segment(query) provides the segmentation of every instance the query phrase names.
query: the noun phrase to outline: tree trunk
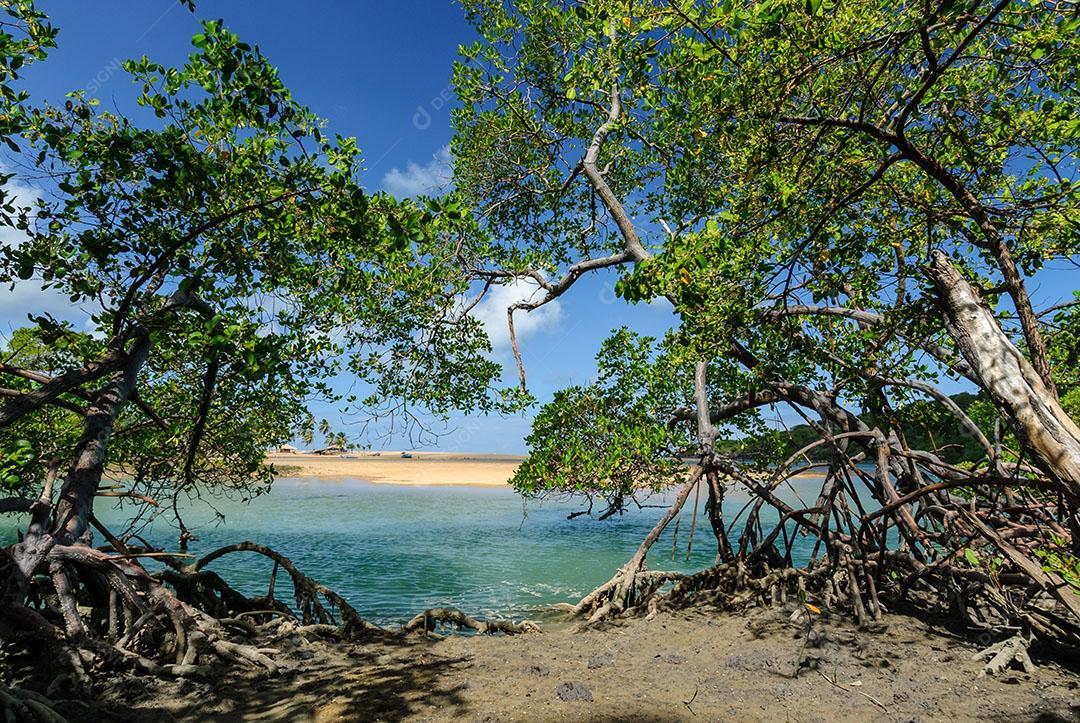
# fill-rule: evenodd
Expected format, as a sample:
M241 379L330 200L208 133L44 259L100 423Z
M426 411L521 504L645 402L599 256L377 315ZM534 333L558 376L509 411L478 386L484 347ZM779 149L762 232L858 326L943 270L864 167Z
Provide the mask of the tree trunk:
M2 605L23 605L32 576L39 573L56 544L73 544L87 531L93 503L104 467L109 436L124 405L134 390L138 374L146 360L150 345L148 337L144 335L136 339L120 368L96 397L85 417L82 434L67 478L49 525L49 499L43 498L23 541L13 547L12 554L15 562L14 577Z
M97 396L84 421L82 436L76 449L73 462L61 494L52 530L61 535L67 543L75 542L87 529L94 499L104 468L110 435L122 409L134 391L139 373L146 361L150 347L149 337L144 335L135 340L121 367Z
M711 528L717 543L717 554L715 564L719 564L729 562L734 559L734 554L727 536L727 531L725 527L722 508L724 496L724 487L715 471L711 470L705 474L708 485L708 498L706 506Z
M983 390L987 392L998 410L1011 421L1014 430L1035 453L1040 467L1062 486L1075 505L1080 502L1080 428L1066 413L1030 363L1004 333L992 311L944 253L935 250L927 272L936 287L944 308L946 326L966 361L970 364Z

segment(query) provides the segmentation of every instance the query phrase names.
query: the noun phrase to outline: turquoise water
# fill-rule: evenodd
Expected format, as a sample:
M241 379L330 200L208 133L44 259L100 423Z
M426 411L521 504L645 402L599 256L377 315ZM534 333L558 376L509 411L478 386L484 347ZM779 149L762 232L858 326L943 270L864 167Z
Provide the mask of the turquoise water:
M307 574L337 591L365 617L382 624L401 623L430 606L450 605L480 616L543 617L543 609L554 602L574 602L606 580L629 558L664 510L657 508L636 509L604 521L584 516L568 521L567 514L583 508L579 501L524 502L517 494L505 488L380 486L357 481L327 481L277 480L271 493L245 504L226 501L218 504L223 522L203 507L194 507L184 518L199 538L189 549L195 556L227 544L248 540L268 545L288 557ZM649 555L650 569L698 570L713 563L716 543L707 525L701 497L691 558L685 559L692 514L689 503L683 512L674 562L671 558L673 522ZM238 589L248 594L264 594L272 562L254 553L236 553L215 561L211 567ZM149 543L175 551L176 531L163 519L140 533ZM131 507L109 507L99 498L98 517L113 529L121 529L130 516ZM15 539L16 520L0 520L0 540L6 544ZM290 591L279 577L277 597L287 600ZM726 516L736 513L744 502L725 503ZM663 504L662 495L649 502Z

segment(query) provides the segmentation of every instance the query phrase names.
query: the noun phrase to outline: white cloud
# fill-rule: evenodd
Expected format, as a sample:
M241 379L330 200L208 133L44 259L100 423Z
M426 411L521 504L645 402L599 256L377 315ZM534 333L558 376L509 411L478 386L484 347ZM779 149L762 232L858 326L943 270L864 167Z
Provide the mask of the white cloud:
M533 279L517 279L507 284L492 287L482 301L473 308L470 314L483 324L492 345L494 353L501 354L510 350L509 332L507 324L507 308L515 302L537 300L544 292ZM558 326L562 317L562 310L559 301L555 300L529 312L519 311L515 313L515 329L519 344L528 336L535 334L552 333Z
M39 281L17 281L12 290L9 284L0 284L0 336L5 338L10 330L29 325L27 314L37 316L47 314L61 320L65 320L85 326L89 319L89 313L83 308L74 304L62 293L54 289L42 289Z
M383 177L382 184L383 189L392 195L401 198L422 195L436 195L449 189L452 183L452 168L453 158L447 145L437 150L426 164L420 165L412 161L408 162L404 171L395 166Z
M16 280L14 284L8 283L0 284L0 338L6 338L9 331L28 324L27 314L39 315L45 314L86 326L90 313L84 308L73 304L66 295L55 289L43 289L39 280L31 279L26 281ZM13 178L2 187L9 202L17 208L34 207L43 194L42 190L17 178ZM20 245L27 239L25 232L0 223L0 247L12 247ZM0 172L7 172L6 168L0 167Z
M18 209L25 207L33 208L42 197L42 190L15 177L2 186L7 201ZM10 247L18 245L27 239L24 232L5 224L0 224L0 247ZM7 173L7 168L0 166L0 172Z

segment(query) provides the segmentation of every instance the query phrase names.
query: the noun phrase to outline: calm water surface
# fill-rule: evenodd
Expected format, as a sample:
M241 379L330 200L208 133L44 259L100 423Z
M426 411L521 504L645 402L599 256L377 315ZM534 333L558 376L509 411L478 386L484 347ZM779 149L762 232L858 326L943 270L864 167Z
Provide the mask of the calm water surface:
M292 559L302 571L340 593L364 616L382 624L401 623L428 607L447 604L481 616L543 617L543 609L554 602L574 602L610 577L629 557L665 510L653 508L633 511L601 522L587 516L568 521L567 514L583 507L575 501L525 502L509 488L413 487L347 481L278 479L271 493L245 504L225 501L217 506L224 514L224 522L202 507L194 507L184 518L199 538L188 551L196 555L245 539L266 544ZM649 556L650 569L696 570L712 564L716 545L705 519L702 494L691 556L686 560L692 512L688 503L681 518L675 560L671 560L673 523ZM248 594L264 594L272 562L255 553L235 553L215 561L211 567L238 589ZM161 519L141 533L148 542L169 550L176 550L176 530ZM98 517L115 530L123 528L132 508L109 508L99 499ZM15 540L16 520L0 520L0 538L5 544ZM745 502L735 500L725 503L725 515L734 515ZM279 577L277 596L288 600L289 588Z

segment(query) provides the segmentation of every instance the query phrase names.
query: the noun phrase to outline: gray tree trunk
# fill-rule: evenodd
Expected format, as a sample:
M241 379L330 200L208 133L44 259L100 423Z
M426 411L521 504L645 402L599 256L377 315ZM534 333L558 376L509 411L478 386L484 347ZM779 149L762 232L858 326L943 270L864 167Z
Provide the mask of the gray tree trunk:
M1065 412L1054 393L1046 385L1027 359L1005 334L992 311L944 253L935 250L927 272L936 287L944 308L946 326L965 360L970 364L981 387L988 393L998 410L1010 420L1014 430L1036 455L1039 466L1061 485L1074 502L1080 502L1080 428Z

